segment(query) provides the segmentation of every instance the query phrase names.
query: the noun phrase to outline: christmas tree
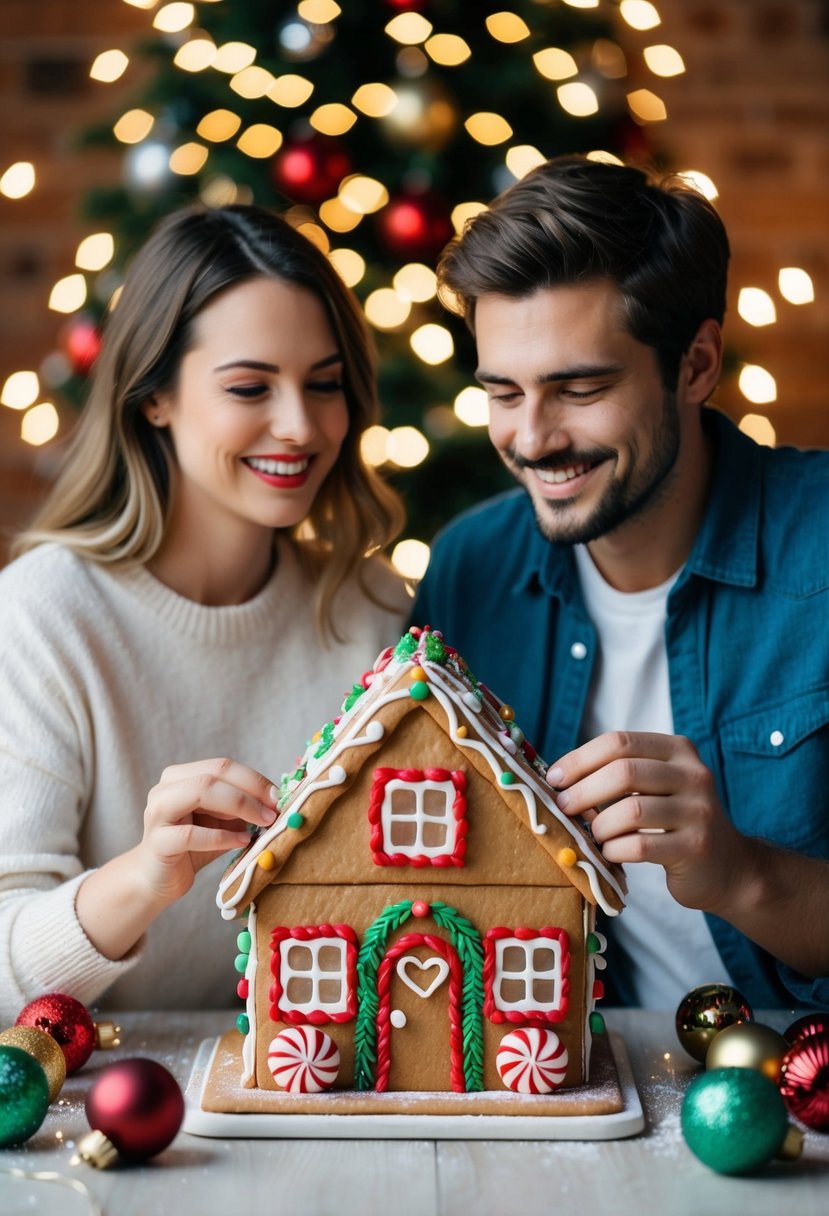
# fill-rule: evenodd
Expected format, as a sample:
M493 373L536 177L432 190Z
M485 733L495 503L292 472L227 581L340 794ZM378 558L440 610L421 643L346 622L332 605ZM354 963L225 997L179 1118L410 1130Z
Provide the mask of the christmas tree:
M82 203L89 224L111 235L88 260L86 301L73 315L67 344L71 371L56 388L78 402L98 345L98 325L132 253L160 216L197 199L208 205L251 201L278 209L325 249L362 302L376 336L385 426L366 437L366 458L384 467L406 498L409 516L406 536L428 542L439 525L463 508L509 484L484 434L485 400L473 383L473 342L448 302L436 300L433 268L439 252L467 218L543 158L571 151L652 164L659 157L650 143L650 123L665 116L651 76L681 70L681 58L669 47L649 47L659 14L643 0L513 0L509 12L496 4L443 0L329 0L217 0L154 6L154 0L130 0L148 10L148 37L132 52L143 64L144 83L129 109L82 136L87 143L119 144L123 150L122 185L89 190ZM101 63L99 75L119 70Z

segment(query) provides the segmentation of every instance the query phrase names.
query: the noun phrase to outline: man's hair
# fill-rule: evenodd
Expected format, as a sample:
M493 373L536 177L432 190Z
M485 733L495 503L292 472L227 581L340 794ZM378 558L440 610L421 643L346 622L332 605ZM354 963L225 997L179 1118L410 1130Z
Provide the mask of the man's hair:
M711 318L722 324L725 308L729 246L726 231L715 209L698 191L676 176L657 183L639 169L572 156L549 159L495 199L491 206L467 222L460 236L445 248L438 267L440 287L454 293L469 327L474 331L476 300L492 293L521 299L540 289L595 280L611 280L620 290L626 327L637 340L655 349L665 387L675 389L681 357L688 349L702 321Z

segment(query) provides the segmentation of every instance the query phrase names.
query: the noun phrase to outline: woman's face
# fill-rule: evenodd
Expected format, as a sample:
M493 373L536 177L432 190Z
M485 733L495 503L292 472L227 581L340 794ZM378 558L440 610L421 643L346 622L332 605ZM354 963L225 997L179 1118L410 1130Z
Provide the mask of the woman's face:
M199 522L200 539L233 539L236 528L290 528L305 519L321 486L336 461L350 422L343 387L343 361L321 301L309 290L273 278L258 277L227 289L212 300L195 319L192 344L183 358L174 390L156 396L146 411L155 423L169 427L179 470L174 496L174 514Z

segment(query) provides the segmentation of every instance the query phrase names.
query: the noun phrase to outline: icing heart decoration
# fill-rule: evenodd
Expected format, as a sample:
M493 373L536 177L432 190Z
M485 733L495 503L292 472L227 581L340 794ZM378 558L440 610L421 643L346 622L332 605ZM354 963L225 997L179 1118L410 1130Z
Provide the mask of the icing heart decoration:
M408 955L401 957L398 961L396 970L399 977L418 997L427 998L432 995L447 977L449 970L448 963L443 959L435 957L422 961L415 956ZM420 973L420 978L424 978L423 973L435 969L436 973L429 983L427 987L423 987L416 977L409 973L410 966Z

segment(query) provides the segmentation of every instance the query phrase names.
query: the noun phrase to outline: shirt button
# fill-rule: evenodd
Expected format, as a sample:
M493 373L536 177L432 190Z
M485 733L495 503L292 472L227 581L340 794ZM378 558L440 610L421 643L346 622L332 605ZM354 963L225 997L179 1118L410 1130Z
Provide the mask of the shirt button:
M784 734L779 730L773 730L769 738L770 744L774 747L779 747L784 741Z
M577 660L583 660L587 654L587 647L583 642L577 641L571 645L570 653L573 658Z

